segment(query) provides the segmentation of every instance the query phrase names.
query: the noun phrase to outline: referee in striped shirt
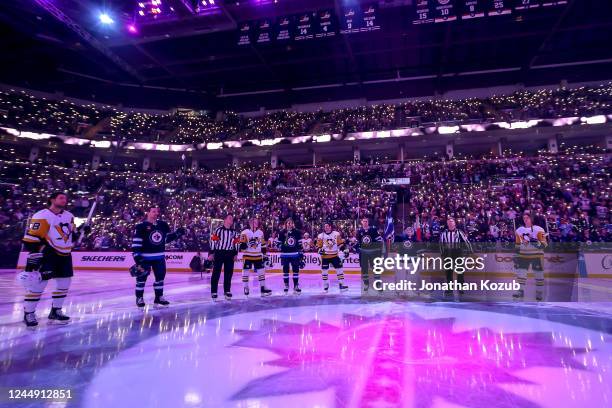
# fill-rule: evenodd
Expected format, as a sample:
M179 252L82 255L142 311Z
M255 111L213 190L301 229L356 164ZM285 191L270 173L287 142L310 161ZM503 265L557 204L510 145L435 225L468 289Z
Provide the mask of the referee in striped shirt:
M225 298L228 300L232 298L231 287L231 283L234 267L238 251L239 239L238 233L233 227L233 216L229 214L224 217L223 224L215 229L211 238L211 248L209 256L209 260L213 261L213 270L211 280L211 293L213 300L217 298L218 285L222 269L224 270L223 286Z
M450 216L447 220L447 229L440 234L440 251L443 262L446 265L445 258L459 258L473 252L471 245L465 233L457 228L455 219ZM453 268L445 268L446 278L447 283L453 282ZM464 273L458 274L457 275L457 282L464 283ZM449 290L445 291L445 295L452 295L452 291ZM463 290L458 292L462 294Z

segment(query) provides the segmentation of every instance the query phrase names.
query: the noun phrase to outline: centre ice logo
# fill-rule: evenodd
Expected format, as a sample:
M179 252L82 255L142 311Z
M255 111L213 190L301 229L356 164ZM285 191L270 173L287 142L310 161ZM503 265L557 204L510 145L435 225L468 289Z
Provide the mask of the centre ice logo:
M382 406L407 406L430 407L438 397L454 405L467 406L487 406L492 401L507 401L498 406L538 406L526 396L511 392L508 385L535 386L533 382L522 379L519 372L530 368L543 367L564 370L588 370L576 357L588 351L584 348L556 346L552 332L502 333L486 328L456 331L454 318L425 319L414 313L402 314L364 316L345 314L340 325L333 325L317 319L303 324L269 319L263 319L258 329L235 331L242 338L230 346L262 350L276 354L265 364L281 369L268 376L253 379L232 396L232 400L248 400L270 396L319 392L328 389L334 389L336 406L368 406L375 401ZM354 377L360 378L362 389L355 390ZM439 384L450 384L446 388Z

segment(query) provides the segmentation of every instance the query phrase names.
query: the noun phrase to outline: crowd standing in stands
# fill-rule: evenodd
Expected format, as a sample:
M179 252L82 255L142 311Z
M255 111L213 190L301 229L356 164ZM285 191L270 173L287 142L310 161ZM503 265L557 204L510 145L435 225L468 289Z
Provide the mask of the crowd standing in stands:
M570 155L552 155L441 162L422 161L388 164L336 164L303 169L271 169L267 167L231 167L220 170L180 171L157 173L128 170L91 170L88 165L53 165L1 156L0 173L3 188L0 197L0 224L4 251L17 251L23 226L29 215L44 206L44 198L52 191L67 191L70 195L72 213L82 217L86 216L96 190L103 184L104 192L99 198L92 234L84 241L82 249L109 250L128 249L134 224L142 219L145 209L154 202L161 207L170 226L186 226L187 234L173 245L173 249L207 251L211 230L226 213L233 214L238 225L245 226L249 217L255 216L261 219L267 237L276 236L283 221L291 216L303 232L315 237L328 220L343 234L351 238L360 217L368 217L382 227L389 206L395 208L396 231L410 233L419 242L437 242L448 217L453 217L472 242L513 242L515 228L522 213L528 209L546 229L552 242L608 242L612 240L612 220L610 194L610 154L574 153ZM382 189L381 179L394 178L410 178L410 185L400 194Z
M517 91L511 94L481 98L459 99L436 99L412 101L396 104L381 104L339 109L329 111L301 112L283 110L252 117L248 117L229 112L178 111L173 113L155 114L132 111L122 111L109 106L80 105L64 100L51 100L35 97L21 91L0 91L0 126L11 127L19 130L51 133L72 136L93 136L97 139L106 139L181 144L196 144L234 140L265 139L316 134L337 134L344 135L351 132L380 131L444 122L471 123L488 123L535 119L591 116L612 113L612 82L598 86Z

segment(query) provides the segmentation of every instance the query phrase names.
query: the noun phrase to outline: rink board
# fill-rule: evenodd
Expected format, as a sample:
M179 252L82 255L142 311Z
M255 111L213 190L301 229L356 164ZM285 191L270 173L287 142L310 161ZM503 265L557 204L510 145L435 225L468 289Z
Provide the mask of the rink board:
M126 271L134 264L131 252L74 252L72 256L74 269L78 271ZM546 276L555 277L562 277L575 276L579 273L578 256L574 253L547 253L544 258L544 268ZM492 274L509 277L514 276L513 253L505 252L498 253L476 254L484 257L485 268L481 271L470 271L470 275L475 276ZM612 278L612 255L605 253L585 253L584 258L587 277ZM171 272L190 272L189 264L197 252L166 252L167 269ZM320 273L321 267L321 259L317 253L305 253L306 266L302 271L306 273ZM360 273L358 254L351 254L348 258L344 260L344 273ZM269 253L273 267L267 268L267 272L281 272L280 253ZM22 269L25 265L27 253L23 252L19 255L18 269ZM242 268L242 256L239 255L234 270L239 272ZM420 272L424 275L437 274L442 271L430 270ZM207 257L207 252L201 252L203 260ZM438 256L438 254L431 253L426 256Z

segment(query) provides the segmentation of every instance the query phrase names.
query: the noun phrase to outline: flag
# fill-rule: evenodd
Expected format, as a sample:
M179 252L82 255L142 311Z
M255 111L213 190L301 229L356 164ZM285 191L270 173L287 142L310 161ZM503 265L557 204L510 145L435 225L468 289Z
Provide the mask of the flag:
M387 214L385 226L383 234L384 242L385 242L384 249L384 257L388 257L391 247L391 245L394 240L394 228L392 212L391 207L390 207Z
M386 223L383 235L385 239L388 239L394 236L394 226L392 212L391 206L388 211L386 219Z

